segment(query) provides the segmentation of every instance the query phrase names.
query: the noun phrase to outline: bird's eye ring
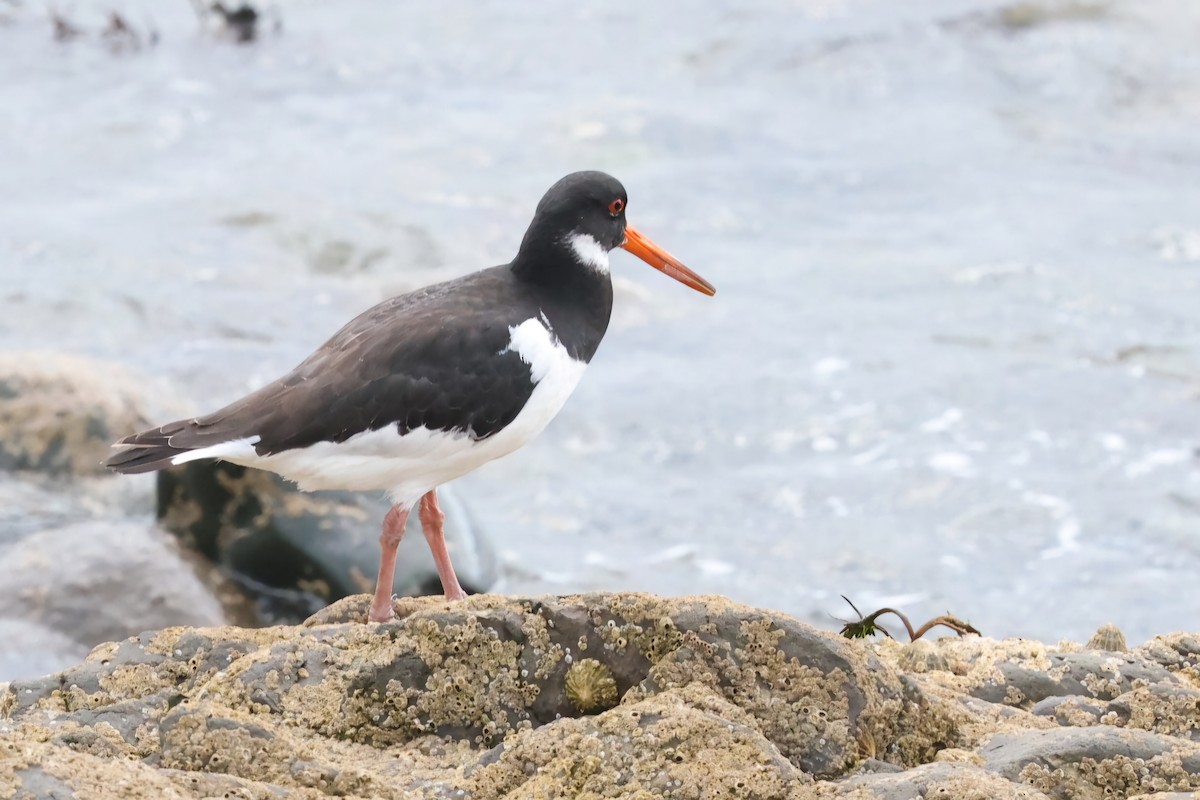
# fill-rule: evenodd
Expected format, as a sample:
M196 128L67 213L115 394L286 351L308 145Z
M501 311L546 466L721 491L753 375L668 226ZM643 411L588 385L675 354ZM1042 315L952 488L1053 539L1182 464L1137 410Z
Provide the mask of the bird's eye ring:
M623 210L625 206L625 202L619 198L614 200L609 204L608 209L611 215L615 217L619 215Z

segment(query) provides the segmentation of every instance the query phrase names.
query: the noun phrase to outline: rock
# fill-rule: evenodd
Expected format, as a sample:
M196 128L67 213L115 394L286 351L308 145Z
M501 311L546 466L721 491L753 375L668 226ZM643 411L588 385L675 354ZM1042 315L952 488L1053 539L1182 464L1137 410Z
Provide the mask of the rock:
M132 758L186 774L220 772L271 787L315 789L362 796L399 797L420 787L439 795L463 788L476 797L494 797L515 791L573 796L617 780L658 793L673 787L686 795L717 785L743 797L779 797L812 781L807 772L836 776L859 762L863 739L891 759L914 753L925 723L945 726L940 714L861 644L807 627L789 618L710 598L667 600L641 595L586 595L568 598L517 599L479 595L451 605L433 598L401 599L396 621L378 626L336 620L340 615L361 619L367 597L349 598L301 628L191 630L176 628L96 649L82 665L45 680L15 682L0 700L0 715L50 746L36 762L45 774L69 782L65 753L117 760ZM609 669L620 703L586 718L566 693L571 665L586 658ZM397 759L378 759L378 748L387 748Z
M1186 789L1200 789L1200 745L1144 731L1095 726L1084 728L1067 728L998 735L980 751L985 759L985 767L1008 778L1032 785L1051 797L1066 800L1087 800L1091 798L1126 797L1147 791Z
M258 699L292 718L299 714L328 735L377 746L410 742L430 733L489 746L527 725L535 727L581 713L567 695L565 678L576 658L599 659L612 673L622 704L694 684L700 675L718 695L737 702L781 753L804 771L831 775L858 759L859 738L871 737L880 753L909 731L903 685L882 664L841 640L782 617L776 618L729 603L668 601L637 595L591 595L559 601L518 601L487 597L430 611L428 601L400 600L397 621L374 629L342 622L332 642L318 641L302 657L307 673L336 671L344 688L320 704L311 692L291 690L308 679L297 677L297 654L293 644L281 644L246 670L221 683L220 691L244 700L264 674L279 674L279 690ZM365 618L359 597L323 616L326 620L351 606L354 620ZM446 652L449 658L430 660L420 653ZM331 628L313 625L322 637ZM336 707L335 718L320 717Z
M16 785L12 796L17 797L66 799L73 798L77 796L68 783L54 776L49 774L39 767L33 765L29 765L15 772Z
M274 474L221 462L195 462L158 473L158 513L162 525L190 548L216 564L256 598L257 624L298 622L332 602L352 594L372 592L378 568L380 524L390 505L382 496L350 492L302 492ZM493 550L453 491L443 487L438 493L446 516L446 540L463 588L469 593L485 591L497 581L497 565ZM416 514L412 514L399 552L394 591L399 595L441 594L442 589Z
M1077 696L1056 696L1043 699L1032 707L1031 714L1053 718L1059 725L1070 726L1089 726L1099 724L1101 719L1108 711L1108 702Z
M1114 699L1107 706L1107 711L1113 716L1101 720L1108 724L1140 729L1200 741L1200 689L1166 684L1157 684L1148 686L1141 686Z
M964 687L970 695L990 703L1000 703L1028 710L1043 700L1054 697L1079 696L1110 700L1131 689L1138 683L1183 683L1183 679L1173 674L1171 668L1140 648L1127 653L1056 650L1037 642L1014 640L998 642L973 636L956 639L943 639L937 642L936 668L925 666L929 679ZM918 672L922 671L913 660L909 645L884 645L890 658L903 668ZM1187 662L1174 651L1170 651L1179 663ZM1163 652L1160 656L1165 659L1172 657Z
M97 521L75 523L29 535L0 550L0 610L25 624L20 640L23 651L37 646L38 639L25 637L36 625L44 642L63 642L63 638L46 631L59 631L77 645L87 648L141 631L172 625L220 625L226 620L221 607L179 553L171 538L148 523ZM77 658L73 650L57 665L59 669ZM36 670L43 671L47 664L39 662ZM0 674L0 678L20 673Z
M565 597L518 598L478 595L453 604L431 597L399 599L394 622L365 625L366 595L346 597L296 627L194 629L176 627L97 647L81 664L46 678L0 684L0 797L23 791L37 797L236 797L461 798L652 797L847 800L1125 798L1152 792L1179 792L1200 787L1200 748L1183 719L1194 688L1162 663L1187 651L1187 636L1166 637L1129 653L1135 665L1155 664L1163 673L1109 701L1081 694L1038 702L1037 713L971 693L1005 664L1057 664L1038 643L943 640L917 657L896 642L849 641L776 613L748 608L718 597L662 598L637 594L591 594ZM1056 716L1068 700L1095 705L1098 712L1059 728Z
M650 796L773 798L783 797L811 783L811 779L786 759L742 711L709 691L691 687L671 690L620 707L597 717L560 720L487 750L466 771L462 787L471 797L566 797L599 796L603 790L629 776L623 788L631 797L640 791Z
M814 797L842 800L922 800L926 798L943 797L959 800L1046 800L1047 795L973 765L956 763L931 763L897 773L856 776L836 784L819 787Z
M996 665L999 675L973 689L972 695L991 702L1002 702L1027 707L1047 697L1066 695L1080 695L1105 699L1112 699L1133 687L1137 681L1155 682L1176 680L1167 669L1140 656L1096 651L1072 653L1046 653L1047 666L1006 663Z
M1148 659L1160 665L1193 685L1200 686L1200 634L1178 633L1167 636L1156 637L1138 649Z
M33 470L55 475L97 475L105 472L101 465L113 441L129 433L148 427L156 411L142 398L145 380L118 365L57 353L0 353L0 470ZM157 396L170 396L156 389Z

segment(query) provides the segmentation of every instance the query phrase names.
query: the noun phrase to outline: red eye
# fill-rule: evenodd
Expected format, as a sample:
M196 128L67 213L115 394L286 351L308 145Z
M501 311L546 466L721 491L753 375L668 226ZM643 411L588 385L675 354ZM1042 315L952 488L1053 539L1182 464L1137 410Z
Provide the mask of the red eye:
M608 209L611 215L615 217L619 215L623 210L625 206L625 202L619 198L614 200L609 204Z

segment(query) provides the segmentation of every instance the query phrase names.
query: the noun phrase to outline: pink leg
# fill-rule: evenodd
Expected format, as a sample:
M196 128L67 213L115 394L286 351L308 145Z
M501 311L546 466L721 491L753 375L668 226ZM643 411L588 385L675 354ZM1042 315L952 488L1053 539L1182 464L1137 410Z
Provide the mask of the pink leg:
M436 490L431 490L421 498L419 512L424 534L431 550L443 588L446 600L459 600L467 596L459 584L444 541L444 515L437 503Z
M380 539L381 557L374 597L367 616L370 622L385 622L394 618L393 597L393 582L398 546L404 534L410 509L401 505L394 505L384 517Z

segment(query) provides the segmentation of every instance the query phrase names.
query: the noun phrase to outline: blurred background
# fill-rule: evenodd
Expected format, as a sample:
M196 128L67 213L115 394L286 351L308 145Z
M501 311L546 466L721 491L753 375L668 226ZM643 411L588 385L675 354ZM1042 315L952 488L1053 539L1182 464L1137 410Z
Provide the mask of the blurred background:
M1200 6L1190 0L828 0L580 5L488 1L449 9L442 3L284 2L243 19L179 2L73 3L68 11L30 0L0 3L0 680L65 667L98 640L167 624L212 624L230 615L216 575L155 527L155 478L107 478L88 459L63 460L69 448L221 405L288 370L352 316L384 297L511 259L540 194L567 171L608 170L627 186L631 221L719 287L712 300L686 290L624 254L613 255L617 305L611 330L575 396L538 441L453 485L466 547L478 555L475 589L522 593L633 589L672 594L719 593L835 629L852 611L897 606L918 622L949 610L990 636L1083 640L1102 623L1116 622L1132 643L1200 623ZM79 419L82 425L30 443L30 431ZM379 518L373 511L358 525L373 550Z

